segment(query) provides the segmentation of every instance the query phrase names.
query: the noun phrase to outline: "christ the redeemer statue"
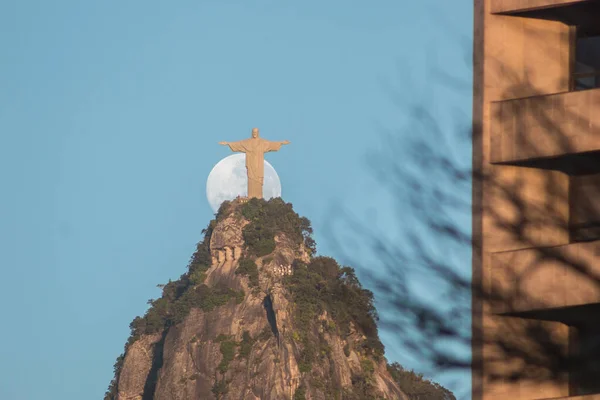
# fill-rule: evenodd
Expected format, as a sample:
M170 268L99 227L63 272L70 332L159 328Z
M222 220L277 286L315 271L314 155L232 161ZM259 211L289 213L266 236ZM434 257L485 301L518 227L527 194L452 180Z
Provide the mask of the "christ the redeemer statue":
M263 139L259 137L259 132L258 128L253 128L251 138L235 142L219 142L220 145L228 145L233 152L243 152L246 156L246 165L248 180L248 198L263 198L264 169L264 153L274 151L278 151L282 145L286 145L290 143L289 141L274 142Z

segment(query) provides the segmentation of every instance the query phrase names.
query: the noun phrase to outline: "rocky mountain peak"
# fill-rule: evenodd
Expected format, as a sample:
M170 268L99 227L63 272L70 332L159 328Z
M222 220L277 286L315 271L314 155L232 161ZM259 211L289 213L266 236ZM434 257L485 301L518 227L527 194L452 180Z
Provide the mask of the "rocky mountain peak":
M188 271L178 280L162 285L162 298L151 301L151 306L144 316L134 319L131 325L132 334L115 366L115 377L106 395L105 400L274 399L312 400L349 399L409 399L389 370L378 335L372 293L363 289L351 268L341 267L332 258L316 257L310 222L293 211L292 206L280 200L237 200L223 204L215 220L211 221L188 266Z

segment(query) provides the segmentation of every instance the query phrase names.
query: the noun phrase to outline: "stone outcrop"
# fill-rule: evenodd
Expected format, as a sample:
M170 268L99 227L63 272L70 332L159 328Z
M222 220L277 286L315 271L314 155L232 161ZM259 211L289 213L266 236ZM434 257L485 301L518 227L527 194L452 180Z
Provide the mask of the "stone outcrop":
M120 387L119 388L118 398L122 400L142 400L142 396L151 371L155 354L156 344L162 339L160 334L145 336L136 341L129 347L119 378Z

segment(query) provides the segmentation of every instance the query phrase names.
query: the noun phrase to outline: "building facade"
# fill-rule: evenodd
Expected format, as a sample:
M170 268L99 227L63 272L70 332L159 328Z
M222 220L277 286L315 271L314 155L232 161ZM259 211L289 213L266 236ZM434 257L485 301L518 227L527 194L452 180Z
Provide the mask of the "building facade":
M473 400L561 399L600 400L600 0L474 0L473 238Z

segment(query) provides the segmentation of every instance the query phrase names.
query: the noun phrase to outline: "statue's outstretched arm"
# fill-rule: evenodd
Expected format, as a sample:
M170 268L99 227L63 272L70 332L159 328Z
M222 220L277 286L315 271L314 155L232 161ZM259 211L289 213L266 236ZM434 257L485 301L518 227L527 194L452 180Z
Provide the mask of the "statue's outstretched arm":
M234 152L246 152L247 150L245 144L244 146L244 141L232 142L227 142L223 141L218 143L221 145L226 145Z
M269 141L266 149L265 152L269 152L278 151L282 145L286 145L290 143L288 140L284 140L286 141L281 141L273 142Z

